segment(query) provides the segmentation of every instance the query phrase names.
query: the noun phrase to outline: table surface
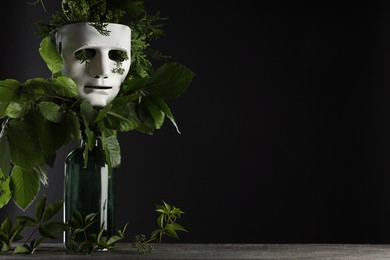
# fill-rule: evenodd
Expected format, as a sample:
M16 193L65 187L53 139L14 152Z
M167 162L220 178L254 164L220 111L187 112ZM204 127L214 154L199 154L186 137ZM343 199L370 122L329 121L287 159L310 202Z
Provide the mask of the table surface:
M173 259L208 259L212 260L225 259L324 259L362 259L366 260L379 259L390 259L390 244L379 244L375 245L361 244L153 244L154 248L154 253L145 255L139 253L128 244L121 244L124 248L117 248L109 252L96 252L91 255L83 255L67 254L61 244L44 244L32 255L13 255L9 253L0 256L0 259Z

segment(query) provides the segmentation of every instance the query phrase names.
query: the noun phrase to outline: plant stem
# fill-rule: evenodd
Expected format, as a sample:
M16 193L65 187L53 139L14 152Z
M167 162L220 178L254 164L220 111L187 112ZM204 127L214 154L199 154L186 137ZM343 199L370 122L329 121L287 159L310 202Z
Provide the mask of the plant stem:
M88 241L87 232L86 234L86 229L83 230L85 241Z
M33 235L38 229L38 228L39 227L35 228L28 238L26 240L24 244L28 243L29 241Z

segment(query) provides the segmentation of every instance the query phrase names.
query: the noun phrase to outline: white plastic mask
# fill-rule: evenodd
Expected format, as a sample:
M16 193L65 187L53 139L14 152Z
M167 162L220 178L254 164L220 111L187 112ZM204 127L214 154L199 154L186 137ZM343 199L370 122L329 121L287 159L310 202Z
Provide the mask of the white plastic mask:
M57 48L60 52L63 59L63 66L61 70L62 74L73 79L76 83L78 87L78 94L80 98L88 100L92 106L99 107L104 107L114 99L119 92L121 84L124 80L130 68L131 31L129 27L121 24L115 24L109 23L106 29L110 31L108 36L101 35L93 26L86 23L76 23L63 26L59 30L56 35L56 42Z

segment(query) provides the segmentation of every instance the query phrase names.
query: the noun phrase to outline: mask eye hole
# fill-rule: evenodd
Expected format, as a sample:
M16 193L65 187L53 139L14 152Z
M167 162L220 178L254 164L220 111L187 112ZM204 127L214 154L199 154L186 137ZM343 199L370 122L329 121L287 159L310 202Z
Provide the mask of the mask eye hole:
M109 53L109 58L114 61L117 62L122 62L128 59L127 53L125 51L117 50L110 50Z
M90 60L95 57L96 53L96 50L92 49L82 49L77 51L76 51L74 55L75 58L83 63L84 62Z

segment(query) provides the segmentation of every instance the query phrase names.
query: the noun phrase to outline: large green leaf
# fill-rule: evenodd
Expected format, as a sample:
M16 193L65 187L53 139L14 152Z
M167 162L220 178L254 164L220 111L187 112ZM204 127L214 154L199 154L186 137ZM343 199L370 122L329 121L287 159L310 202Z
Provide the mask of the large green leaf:
M10 187L11 185L12 196L16 204L23 210L24 210L33 202L37 195L39 191L40 187L39 183L39 179L37 175L34 171L24 169L18 166L15 166L12 171L11 176L11 180Z
M64 120L59 123L55 123L50 121L46 121L44 122L40 139L41 146L45 154L48 155L54 154L57 150L68 143L71 139L72 134L67 124L66 120Z
M154 105L160 109L161 111L165 113L165 114L170 120L175 127L177 132L180 134L180 132L176 122L172 113L170 109L164 100L160 98L155 96L151 96L151 99Z
M11 118L20 118L24 116L27 113L31 106L31 103L29 102L25 102L11 101L7 107L6 111L6 115Z
M1 208L8 203L11 198L10 183L10 177L6 176L1 172L1 168L0 170L0 208Z
M138 127L140 123L136 111L136 106L134 102L140 98L140 94L135 94L131 95L118 97L114 99L112 108L109 112L107 116L106 124L108 128L113 129L124 132L132 130Z
M139 121L137 120L135 112L134 113L135 117L131 118L132 117L126 118L120 114L117 113L112 111L109 111L107 115L107 120L105 121L108 128L124 132L133 130L134 129L138 127L139 123ZM134 111L134 108L131 109Z
M59 73L63 64L63 62L59 52L56 49L56 48L52 42L50 37L45 37L41 42L39 50L40 55L47 65L50 71L54 74Z
M43 101L38 104L38 108L39 108L44 118L50 121L58 123L58 122L62 121L64 114L62 111L60 106L53 102L49 102Z
M148 82L147 87L148 91L152 94L160 97L164 99L169 98L173 98L177 97L183 93L191 82L194 75L190 70L183 65L178 63L170 62L163 65L154 72Z
M46 187L48 187L49 183L48 182L48 177L46 172L44 168L38 165L37 164L34 168L34 170L38 177L41 183Z
M111 109L113 104L111 103L107 105L106 106L99 110L98 114L94 121L94 123L96 123L102 120L107 116L107 112Z
M151 99L148 97L144 97L139 105L139 109L138 113L141 120L147 125L155 129L160 129L164 121L165 115L159 108L155 106Z
M35 90L39 93L42 92L42 94L46 92L47 93L56 93L58 88L55 83L50 82L46 79L42 78L35 78L31 79L28 79L24 84L24 85L26 88L30 88Z
M87 100L83 100L83 101L80 106L80 112L82 116L86 121L89 125L92 125L95 121L98 115L98 113Z
M110 166L114 168L119 166L121 162L121 159L120 146L116 135L112 135L108 136L104 136L103 142L103 146L106 160L108 160L107 162Z
M132 79L129 79L123 82L121 88L121 93L124 94L132 93L145 87L148 81L148 78L136 78Z
M7 103L11 102L14 96L16 90L20 87L20 83L16 80L11 79L7 79L5 80L1 80L0 83L0 103Z
M9 142L7 136L5 132L6 131L4 128L4 130L0 132L0 155L1 153L0 160L0 172L1 170L4 174L8 175L10 171L11 160L11 156Z
M63 76L61 76L57 78L53 78L52 81L55 85L56 91L61 96L74 98L78 96L78 91L77 84L70 78Z
M36 152L35 146L35 142L31 138L29 134L29 129L31 128L26 121L18 120L12 120L7 125L7 129L6 133L9 141L10 147L11 156L12 160L15 164L28 169L33 169L37 160L39 159L40 154Z
M5 117L6 115L6 113L9 103L0 103L0 119Z

